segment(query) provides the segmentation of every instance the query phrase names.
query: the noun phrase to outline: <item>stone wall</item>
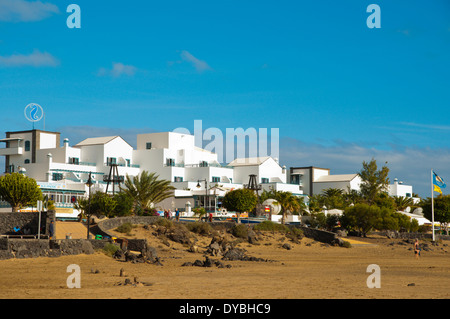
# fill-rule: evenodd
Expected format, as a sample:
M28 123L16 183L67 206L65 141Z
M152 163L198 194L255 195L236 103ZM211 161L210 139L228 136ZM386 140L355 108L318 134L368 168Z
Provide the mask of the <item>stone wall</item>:
M27 227L29 227L33 236L38 233L37 231L39 223L39 212L12 212L10 213L0 213L0 235L10 235L14 233L14 227L18 227L22 230ZM41 227L43 231L41 234L48 235L48 231L51 220L55 220L55 211L51 211L47 212L41 212Z
M315 240L321 242L329 244L333 244L337 242L338 235L335 233L323 230L296 225L292 227L300 228L303 232L304 236Z
M90 254L94 253L93 246L89 240L83 239L70 239L60 240L38 239L22 239L0 238L0 259L19 258L53 257L57 257L65 255Z

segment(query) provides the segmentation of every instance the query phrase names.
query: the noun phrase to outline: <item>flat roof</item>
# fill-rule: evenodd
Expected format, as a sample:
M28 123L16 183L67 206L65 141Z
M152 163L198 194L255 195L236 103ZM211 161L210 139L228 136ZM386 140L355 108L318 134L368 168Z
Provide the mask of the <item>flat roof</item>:
M345 182L353 180L359 174L344 174L340 175L329 175L321 176L314 181L312 182Z
M10 141L23 140L23 138L21 137L15 137L13 138L8 138L0 139L0 142L6 142Z

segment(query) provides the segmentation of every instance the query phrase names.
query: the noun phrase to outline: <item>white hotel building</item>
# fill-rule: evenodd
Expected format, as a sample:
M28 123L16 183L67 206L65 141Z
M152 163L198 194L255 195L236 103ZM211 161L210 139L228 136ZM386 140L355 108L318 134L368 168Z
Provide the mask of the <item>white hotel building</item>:
M204 206L207 193L208 197L207 209L213 211L220 206L221 199L227 191L243 187L248 184L250 175L256 175L256 179L263 189L272 189L292 192L297 195L303 195L300 185L289 183L286 168L281 166L275 159L268 157L237 159L225 166L216 161L218 155L195 146L195 140L193 135L170 132L142 134L137 135L137 145L136 149L119 136L88 138L75 145L71 146L68 139L64 139L61 147L60 133L38 130L6 132L6 138L0 140L6 146L0 149L0 156L5 156L5 173L20 172L36 180L44 193L55 202L57 218L76 218L79 212L73 209L73 204L77 198L87 196L89 188L85 185L90 172L94 182L90 192L99 191L117 192L119 186L107 183L113 168L117 168L117 175L123 178L127 175L134 176L145 170L156 173L162 179L170 180L175 188L174 197L158 204L158 208L184 211L199 206ZM0 210L10 210L5 203L0 203Z

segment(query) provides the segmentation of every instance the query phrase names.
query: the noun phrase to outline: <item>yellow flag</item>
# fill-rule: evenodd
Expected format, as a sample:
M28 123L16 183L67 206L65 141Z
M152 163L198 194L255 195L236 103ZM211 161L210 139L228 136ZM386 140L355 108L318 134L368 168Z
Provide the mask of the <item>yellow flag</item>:
M434 191L439 192L442 196L442 192L440 188L441 187L439 187L436 185L434 185Z

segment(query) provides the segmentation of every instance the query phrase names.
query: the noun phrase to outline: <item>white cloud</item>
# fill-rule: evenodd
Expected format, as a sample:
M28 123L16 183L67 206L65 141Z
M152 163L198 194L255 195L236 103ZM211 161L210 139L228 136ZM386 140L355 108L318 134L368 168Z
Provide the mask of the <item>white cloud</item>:
M20 54L16 54L8 56L0 56L0 67L12 67L31 66L36 67L49 66L54 67L59 65L59 61L55 57L50 54L46 52L43 53L38 50L34 50L32 54L26 55Z
M187 61L193 65L198 72L202 72L207 70L211 70L211 67L204 61L200 60L194 56L189 52L185 50L183 50L180 55L183 60Z
M0 21L14 22L18 22L22 21L24 22L39 21L44 19L52 15L52 14L59 13L59 9L56 5L49 3L44 3L40 1L33 1L31 2L23 0L0 0Z
M119 77L123 75L133 76L136 72L137 68L131 65L125 65L122 63L115 62L112 66L112 69L100 68L97 75L100 76L111 76L115 78Z
M325 146L320 144L308 143L292 138L280 138L280 163L288 167L313 166L329 168L331 174L349 174L356 173L361 170L363 161L370 161L373 157L377 162L379 168L386 163L390 170L389 177L392 183L395 177L407 185L413 185L413 191L423 197L427 197L431 196L430 183L430 170L434 169L445 179L450 180L450 170L449 166L450 148L408 147L400 147L396 146L386 147L367 147L354 143L336 143L332 145Z

